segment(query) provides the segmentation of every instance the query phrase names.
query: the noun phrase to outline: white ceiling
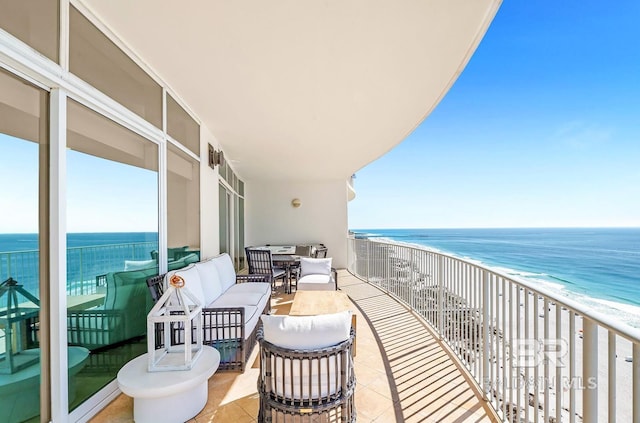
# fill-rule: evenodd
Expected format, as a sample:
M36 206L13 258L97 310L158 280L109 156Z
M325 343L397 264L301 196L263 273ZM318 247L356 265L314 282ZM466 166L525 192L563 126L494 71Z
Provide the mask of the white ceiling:
M81 0L86 6L168 84L210 130L222 146L235 171L245 180L260 179L284 180L345 179L401 142L434 108L461 72L480 41L499 6L501 0L304 0L189 0Z

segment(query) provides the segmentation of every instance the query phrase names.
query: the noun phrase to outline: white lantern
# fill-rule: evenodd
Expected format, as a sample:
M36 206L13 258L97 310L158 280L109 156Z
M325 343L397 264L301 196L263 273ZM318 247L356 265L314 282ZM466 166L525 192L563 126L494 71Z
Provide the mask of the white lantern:
M203 351L202 306L198 300L188 289L185 285L185 280L180 276L175 274L170 277L167 289L148 314L147 321L148 371L152 372L159 371L190 370ZM156 349L156 331L163 333L163 348ZM192 334L195 334L195 344L192 339ZM190 299L190 303L185 300Z

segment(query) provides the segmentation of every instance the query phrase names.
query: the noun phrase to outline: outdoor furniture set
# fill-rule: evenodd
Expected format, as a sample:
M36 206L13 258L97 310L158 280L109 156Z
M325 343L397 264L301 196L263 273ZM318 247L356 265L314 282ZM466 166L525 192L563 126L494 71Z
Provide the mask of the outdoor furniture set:
M217 349L221 354L220 370L244 370L246 361L251 352L256 340L256 333L260 315L270 312L270 304L272 275L263 274L236 274L230 256L226 253L217 257L196 263L181 269L164 274L148 278L147 283L155 302L161 297L165 287L164 281L170 279L174 274L182 277L187 287L203 305L203 319L204 343ZM184 327L175 326L173 330L173 339L182 339ZM155 338L161 343L162 335Z
M273 274L273 290L277 280L282 279L283 285L288 293L292 293L292 288L295 284L296 290L337 290L337 270L331 266L332 258L327 258L308 257L304 254L311 254L312 246L295 246L295 254L273 254L272 250L278 252L293 250L294 247L284 246L266 246L264 247L246 247L245 251L249 267L249 273L266 274ZM327 248L323 246L325 255Z
M177 274L200 304L204 304L202 311L203 344L216 348L220 354L219 369L244 371L248 357L257 342L260 346L260 372L258 384L260 403L258 422L287 421L292 416L308 418L338 416L338 421L353 422L356 417L354 399L355 380L353 361L355 329L351 310L331 314L318 310L319 315L305 316L269 316L272 288L279 273L265 267L251 267L251 255L247 254L250 268L262 273L236 274L231 259L227 253L214 258L193 264L187 267L149 278L147 282L154 301L159 301L169 281ZM319 259L301 257L297 272L298 290L336 290L337 273L331 266L331 258ZM172 343L183 343L185 326L176 325L170 328ZM163 335L155 332L156 348L162 348ZM271 262L270 251L266 249L265 263Z

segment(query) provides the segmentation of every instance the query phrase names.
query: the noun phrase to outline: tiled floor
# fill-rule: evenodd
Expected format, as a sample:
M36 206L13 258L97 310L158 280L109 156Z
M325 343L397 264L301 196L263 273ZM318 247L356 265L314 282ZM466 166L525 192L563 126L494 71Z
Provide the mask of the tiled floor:
M467 379L420 320L403 306L379 290L341 271L339 275L339 287L351 297L361 311L358 317L357 340L357 355L355 359L357 386L355 394L358 422L488 422L496 420L478 391ZM227 372L216 373L209 381L209 399L205 409L192 420L196 422L228 422L239 423L256 421L258 410L258 396L256 390L258 371L256 346L250 359L248 368L243 374ZM92 423L133 422L132 400L125 395L121 395L92 419ZM287 314L294 296L277 293L273 297L273 309L276 314Z

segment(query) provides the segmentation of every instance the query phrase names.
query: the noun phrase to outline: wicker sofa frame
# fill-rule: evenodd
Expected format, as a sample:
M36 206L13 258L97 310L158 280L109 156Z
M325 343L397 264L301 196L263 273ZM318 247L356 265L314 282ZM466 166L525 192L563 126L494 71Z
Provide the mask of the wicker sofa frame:
M352 327L349 339L334 346L311 350L288 349L277 346L264 340L263 328L261 324L256 336L260 347L260 373L258 383L260 399L258 422L314 422L319 421L351 423L356 421L356 413L354 393L356 382L352 354L352 347L355 336L355 332ZM308 392L312 392L312 378L320 384L324 381L328 390L324 396L320 393L315 396L301 394L305 386ZM328 368L340 369L334 374L326 373L326 380L321 374L322 362ZM286 393L285 380L290 383L290 392ZM292 388L297 380L299 389ZM298 370L298 375L294 377L294 369ZM303 375L303 369L308 371L308 375ZM335 388L334 392L328 387L333 385ZM316 390L323 390L319 386Z
M245 311L243 307L223 307L219 308L202 308L203 322L203 344L211 346L218 350L221 358L218 371L244 371L246 363L256 343L258 324L245 340ZM166 274L147 278L147 284L154 302L158 301L164 291L164 278ZM236 283L253 282L271 283L271 275L251 274L236 275ZM172 328L172 337L174 344L185 338L180 334L185 328L177 325ZM156 329L156 348L163 347L162 328L160 324ZM268 301L261 313L266 314L270 312L270 301ZM194 333L191 339L195 339Z

